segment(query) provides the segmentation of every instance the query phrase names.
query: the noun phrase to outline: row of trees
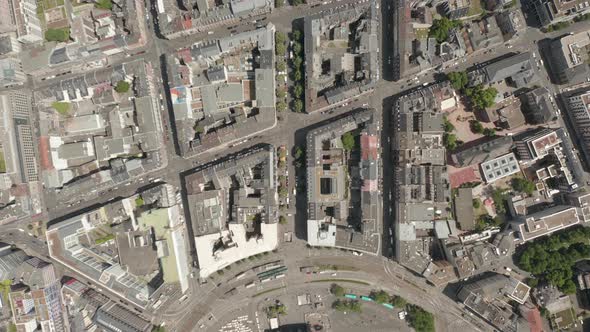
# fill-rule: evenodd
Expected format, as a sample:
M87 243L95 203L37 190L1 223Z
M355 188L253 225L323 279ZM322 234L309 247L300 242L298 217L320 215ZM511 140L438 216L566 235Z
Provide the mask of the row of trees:
M569 229L535 241L527 245L518 258L517 261L520 268L533 274L538 279L532 283L535 284L539 281L543 281L551 284L557 287L563 292L567 294L575 293L576 287L573 278L573 266L577 260L590 258L590 228L578 227Z
M445 132L443 136L443 142L447 150L452 151L462 144L462 142L458 140L457 136L453 133L455 130L455 128L451 122L445 117L444 120L443 124L443 128Z
M355 312L359 313L362 312L362 308L360 302L356 300L344 300L338 299L332 303L332 308L338 311L345 312Z
M283 33L278 30L275 34L275 52L277 60L276 61L276 70L279 72L284 72L286 69L285 57L287 44L287 36ZM286 95L286 89L283 84L284 80L283 74L277 76L277 85L276 92L277 102L276 107L277 111L281 112L287 110Z
M486 136L491 137L495 136L496 134L495 130L492 128L484 128L481 122L474 120L470 122L470 128L472 132L478 134L482 134Z
M293 80L294 84L293 91L293 108L295 112L304 112L304 66L303 62L304 57L303 50L303 35L301 31L297 29L292 31L293 48L292 50L294 55L293 60Z
M398 308L403 308L407 310L407 320L411 327L418 332L434 332L434 316L417 305L409 304L407 302L402 296L392 295L383 290L372 291L369 296L376 302L380 304L388 303ZM338 299L333 303L332 307L338 311L361 312L361 304L355 300L342 300ZM332 284L330 290L332 294L338 297L343 297L345 294L345 289L337 284Z

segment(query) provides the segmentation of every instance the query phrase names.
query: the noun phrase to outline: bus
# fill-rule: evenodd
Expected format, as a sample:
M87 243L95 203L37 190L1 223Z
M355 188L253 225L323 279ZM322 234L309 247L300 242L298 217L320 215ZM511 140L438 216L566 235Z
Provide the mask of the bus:
M357 296L353 294L346 294L344 295L346 298L353 299L357 299Z
M387 308L390 309L394 309L394 306L392 304L388 303L383 303L382 305Z
M366 296L361 296L361 298L360 296L361 300L371 302L375 301L371 298Z

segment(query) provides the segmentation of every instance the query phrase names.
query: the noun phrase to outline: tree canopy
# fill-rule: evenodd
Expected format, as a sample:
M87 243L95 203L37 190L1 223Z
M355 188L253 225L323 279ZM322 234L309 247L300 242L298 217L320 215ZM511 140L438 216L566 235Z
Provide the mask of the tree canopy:
M557 287L563 292L567 294L575 293L576 289L573 279L573 266L577 260L590 258L590 228L576 227L552 234L551 237L545 237L528 244L517 259L518 266L524 270L534 274L538 280L547 282Z
M294 101L294 111L299 113L303 111L303 106L304 108L303 102L299 99Z
M458 147L459 143L456 135L454 134L449 133L445 133L443 137L443 141L446 149L450 150L451 151L455 150Z
M462 90L466 87L468 83L468 79L467 72L463 71L459 72L451 72L446 75L454 89L458 90Z
M114 88L116 92L121 93L125 93L129 91L130 85L129 83L123 80L119 80Z
M391 303L396 307L400 308L404 308L407 304L407 302L404 298L400 296L394 295L391 299Z
M432 26L430 27L429 34L430 36L435 38L439 44L440 43L445 42L448 38L449 32L452 28L461 27L461 22L457 20L450 20L445 17L440 18L442 19L436 19L432 22Z
M332 284L330 288L330 292L334 295L338 297L340 297L344 296L345 292L344 288L339 285L334 283L335 284Z
M279 56L284 56L286 51L286 36L284 33L276 31L275 36L275 47L276 55Z
M493 137L497 134L496 133L495 129L491 128L486 128L483 130L483 134L488 137Z
M454 125L450 122L446 116L443 119L443 128L446 133L449 133L455 130L455 129Z
M407 318L410 326L414 328L416 332L435 332L434 320L434 316L430 313L419 307L415 305L408 305L408 313Z
M473 133L475 133L479 134L483 133L484 129L483 125L478 121L471 121L470 124L470 128Z
M375 291L371 292L370 297L376 302L381 304L390 302L390 295L386 292L383 290L379 290L381 291Z
M357 301L348 301L338 299L338 300L334 301L332 307L333 308L338 311L345 312L355 312L359 313L362 311L361 304Z
M341 138L344 150L350 151L354 148L355 144L355 140L354 137L351 132L346 132Z
M527 195L531 196L535 190L535 186L534 182L528 180L523 178L513 178L511 182L511 185L513 189L514 190L522 193L526 193Z
M482 85L478 85L474 87L465 89L466 94L470 99L473 104L476 108L483 109L490 107L494 105L494 101L497 94L497 90L493 87L489 87L484 89Z

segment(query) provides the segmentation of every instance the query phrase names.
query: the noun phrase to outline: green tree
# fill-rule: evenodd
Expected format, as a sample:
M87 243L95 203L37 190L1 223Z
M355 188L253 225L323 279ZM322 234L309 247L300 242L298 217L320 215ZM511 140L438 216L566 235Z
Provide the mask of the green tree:
M111 0L97 0L95 3L95 7L100 9L111 10L113 5L112 4Z
M455 134L445 133L443 137L443 142L447 150L451 151L455 150L458 146L458 142L457 138Z
M407 302L403 297L395 295L395 296L392 297L391 302L395 307L401 308L405 308L407 304Z
M484 130L483 126L479 121L475 121L475 120L470 122L470 128L473 133L482 134Z
M536 278L528 278L526 283L532 288L537 287L539 280Z
M466 94L470 99L471 103L478 109L484 109L490 107L494 105L494 101L497 94L497 90L495 88L491 87L484 89L482 85L478 85L472 88L468 88L465 90Z
M116 92L121 93L125 93L129 91L130 85L129 83L123 80L119 80L121 81L118 81L114 89Z
M295 82L300 82L302 78L302 75L300 70L299 69L295 69L293 76ZM298 87L300 84L301 83L298 83Z
M301 41L302 37L302 32L300 30L296 29L295 28L292 32L292 40L295 41Z
M528 243L517 258L517 265L524 270L534 274L541 284L541 282L547 282L557 287L563 292L569 294L575 291L573 267L576 262L582 259L588 259L590 256L590 229L583 227L577 227L554 233L549 237L544 237Z
M488 137L493 137L497 134L496 133L495 129L491 128L486 128L483 130L483 134Z
M293 45L293 50L295 54L299 55L301 53L302 49L302 44L298 42L295 42Z
M303 86L301 84L297 84L294 88L294 94L295 98L300 98L303 94Z
M415 305L409 305L407 318L410 326L414 328L416 332L435 332L434 320L434 316L430 313L419 307Z
M284 6L284 0L275 0L275 8L279 8Z
M355 144L355 139L351 132L346 132L346 133L342 135L341 139L343 147L345 150L350 151L354 148Z
M473 199L473 200L472 204L474 209L477 209L481 207L481 201L478 199Z
M277 60L276 66L276 70L280 72L282 72L286 70L286 65L284 61L283 60L279 60L278 62Z
M267 316L270 318L274 318L279 316L280 315L284 315L287 313L286 308L286 306L281 304L282 305L274 305L267 308Z
M500 214L505 212L504 202L506 198L506 194L504 189L499 188L495 188L492 193L492 197L496 211L496 213Z
M489 228L497 227L501 225L501 221L499 218L495 218L491 217L488 213L483 215L479 216L478 220L477 220L475 229L479 232Z
M282 112L286 110L287 109L287 105L286 102L282 101L279 101L278 103L277 101L276 108L278 112Z
M69 28L65 28L57 29L50 28L46 30L45 35L45 39L48 41L65 42L69 40L70 38L70 32Z
M390 302L390 295L386 292L383 290L379 290L381 291L375 291L371 292L370 297L376 302L381 304Z
M286 89L282 86L278 86L276 90L276 95L278 99L284 99L286 96Z
M305 3L303 0L292 0L292 2L293 6L297 6L301 5Z
M304 106L302 101L298 99L294 101L294 111L298 113L302 112Z
M335 283L331 285L330 290L331 294L336 295L334 296L340 297L344 296L345 292L344 288L339 285Z
M284 33L280 32L276 32L275 35L275 52L277 56L284 56L286 51L286 36Z
M454 125L450 122L446 116L443 119L443 128L446 133L450 133L454 131L455 129Z
M300 69L303 62L302 58L298 56L296 56L293 61L293 64L296 69L299 70L299 67Z
M429 31L429 36L434 37L437 41L439 43L445 42L448 38L449 32L452 28L461 27L461 22L457 20L450 20L445 17L440 18L442 19L436 19L433 21Z
M518 192L525 193L530 196L533 194L536 188L534 182L528 180L523 178L517 177L516 177L511 180L511 185L513 189L514 190Z
M294 155L295 159L299 159L303 157L304 153L304 151L300 146L296 146Z
M362 312L361 304L357 301L344 301L339 299L335 301L334 301L332 306L335 310L343 312L354 312L358 313Z
M459 72L450 72L447 76L447 77L451 83L451 84L455 90L461 90L461 91L466 87L468 83L468 79L467 72L463 71Z

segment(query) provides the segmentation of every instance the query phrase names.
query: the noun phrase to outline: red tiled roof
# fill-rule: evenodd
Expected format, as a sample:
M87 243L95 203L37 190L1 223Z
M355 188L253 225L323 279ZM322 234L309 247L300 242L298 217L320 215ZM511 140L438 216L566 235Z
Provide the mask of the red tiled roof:
M458 170L451 174L449 174L449 178L451 186L451 188L459 188L462 184L472 182L480 181L479 174L475 172L474 168L470 166L471 167L466 167Z
M49 137L47 136L42 136L39 141L39 145L40 159L42 169L47 170L53 169L54 168L51 160L50 154L49 141Z
M378 154L377 147L378 141L376 136L372 135L363 134L360 139L362 155L361 159L366 160L375 160L378 158Z
M526 318L529 323L530 331L533 332L542 332L542 321L539 310L535 308L528 311L526 315Z

